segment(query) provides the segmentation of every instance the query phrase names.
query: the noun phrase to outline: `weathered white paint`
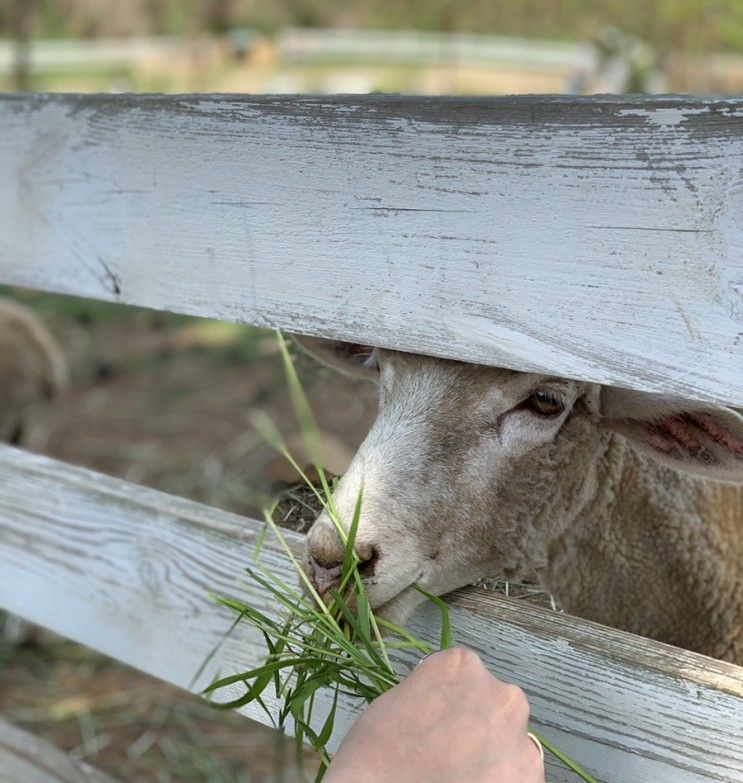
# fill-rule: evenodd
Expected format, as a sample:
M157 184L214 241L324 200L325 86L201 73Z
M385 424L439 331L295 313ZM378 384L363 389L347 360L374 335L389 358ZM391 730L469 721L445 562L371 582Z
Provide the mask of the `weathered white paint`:
M86 763L77 761L48 743L8 723L0 718L0 782L5 783L117 783L114 779Z
M462 359L743 405L743 101L678 98L569 98L437 99L378 96L327 98L211 96L36 96L0 97L0 281Z
M176 685L188 687L197 668L230 625L231 616L210 602L210 591L244 596L243 568L250 563L259 523L8 447L0 447L0 605ZM470 590L457 594L451 602L454 639L479 651L493 673L522 685L530 695L534 724L606 783L739 783L743 774L743 669L578 620ZM224 675L256 664L264 654L260 643L245 627L238 627L200 678L202 685L218 670ZM264 553L267 564L287 579L294 579L289 562L268 539ZM435 639L439 630L435 611L422 610L412 626L424 638ZM548 777L557 783L568 783L576 778L553 764ZM350 704L342 704L342 724L346 728L356 712ZM396 660L403 670L414 662L401 655ZM268 605L261 594L255 593L255 605ZM302 537L288 535L294 546L301 546Z

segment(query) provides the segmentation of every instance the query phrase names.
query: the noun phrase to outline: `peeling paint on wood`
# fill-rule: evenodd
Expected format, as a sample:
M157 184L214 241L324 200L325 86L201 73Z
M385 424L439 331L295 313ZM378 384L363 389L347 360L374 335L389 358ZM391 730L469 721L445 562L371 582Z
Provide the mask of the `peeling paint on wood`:
M743 405L743 349L740 294L743 265L743 101L661 97L443 99L389 96L325 97L28 95L0 97L0 278L2 282L261 325L461 359Z
M189 687L197 670L230 626L233 617L210 600L211 592L245 597L244 573L262 524L3 445L0 449L0 606L178 686ZM604 783L738 783L743 777L743 669L565 615L494 598L480 590L459 591L450 601L454 639L479 651L492 673L523 686L530 697L534 724ZM255 666L265 656L261 638L239 625L201 675L196 686L208 683L217 672L225 675ZM289 561L268 537L264 549L265 563L287 581L296 580ZM413 630L430 641L438 639L438 614L432 606L416 613ZM574 775L550 762L547 778L555 783L574 783ZM339 723L346 730L358 712L358 704L341 703ZM270 612L271 599L257 591L250 602ZM394 662L406 672L415 660L399 652ZM302 546L302 537L286 532L294 547ZM248 714L265 722L266 716L257 710Z

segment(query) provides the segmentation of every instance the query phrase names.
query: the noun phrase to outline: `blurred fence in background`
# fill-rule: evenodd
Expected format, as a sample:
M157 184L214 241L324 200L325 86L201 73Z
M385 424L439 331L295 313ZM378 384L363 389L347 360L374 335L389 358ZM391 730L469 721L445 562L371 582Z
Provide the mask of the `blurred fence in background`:
M671 92L732 95L743 93L743 54L721 53L707 55L660 53L652 47L613 28L605 28L597 39L570 42L445 32L287 28L268 36L250 28L235 28L218 35L40 40L19 42L0 40L0 88L76 91L327 93L404 92L414 94L473 94L563 93L582 94L638 92L654 93Z
M162 91L178 90L178 74L185 70L208 81L190 88L259 92L345 92L402 91L418 93L444 93L565 92L578 74L591 70L595 56L591 45L472 35L440 33L287 29L268 39L248 30L235 30L225 37L180 37L36 41L25 54L29 73L39 78L44 88L65 89L65 81L86 76L110 77L106 89L150 89L139 81L155 74L166 80ZM17 47L9 42L0 42L0 77L10 78L16 67ZM173 76L173 87L167 84L168 75ZM225 79L238 83L222 86Z

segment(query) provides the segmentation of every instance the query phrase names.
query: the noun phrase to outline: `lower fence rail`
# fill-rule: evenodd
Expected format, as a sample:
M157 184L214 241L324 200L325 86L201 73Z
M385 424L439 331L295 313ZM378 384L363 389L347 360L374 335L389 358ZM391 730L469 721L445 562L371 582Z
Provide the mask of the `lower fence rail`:
M0 782L5 783L118 783L115 779L84 762L76 760L47 742L0 719Z
M250 628L239 626L225 639L234 617L213 601L214 593L246 597L244 568L250 564L261 523L10 447L0 446L0 606L177 686L198 691L215 677L252 668L266 656L262 641ZM604 783L739 783L743 778L743 669L599 625L470 589L456 594L449 600L454 640L475 649L495 675L523 686L531 700L533 725ZM432 607L420 610L411 624L415 634L432 642L438 637L438 614ZM268 539L261 554L268 566L289 581L295 579L289 559ZM346 701L339 706L337 743L362 706ZM548 778L556 783L571 783L576 778L566 769L548 760ZM251 592L251 601L264 610L271 607L269 596ZM404 670L416 662L410 655L399 654L395 662ZM245 713L266 722L263 712L247 707ZM302 536L286 533L293 546L302 547ZM203 665L222 639L218 651Z

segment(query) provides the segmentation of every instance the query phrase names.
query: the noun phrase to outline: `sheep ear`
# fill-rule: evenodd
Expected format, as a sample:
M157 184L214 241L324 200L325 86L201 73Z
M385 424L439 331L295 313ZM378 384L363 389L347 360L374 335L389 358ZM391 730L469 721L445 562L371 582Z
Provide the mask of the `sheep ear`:
M743 482L743 416L732 409L617 388L603 387L601 391L601 412L604 426L625 436L643 451L650 454L663 463L693 475L724 481Z
M314 359L347 375L368 379L375 379L379 376L374 347L294 334L292 339Z

